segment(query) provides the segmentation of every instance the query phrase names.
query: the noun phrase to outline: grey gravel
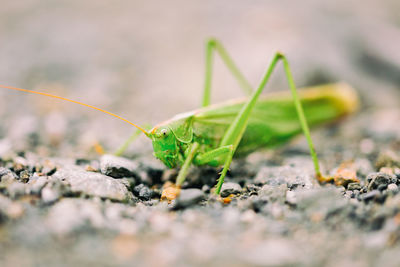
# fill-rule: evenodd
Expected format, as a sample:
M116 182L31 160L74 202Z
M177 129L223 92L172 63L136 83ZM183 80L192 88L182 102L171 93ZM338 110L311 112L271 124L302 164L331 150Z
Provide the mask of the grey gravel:
M18 178L16 174L10 170L6 168L2 167L0 167L0 179L1 183L5 185L11 183Z
M386 186L391 183L393 183L391 182L397 178L393 175L390 175L385 173L379 172L376 173L372 173L367 176L368 186L368 190L371 190L376 189L381 185L386 185Z
M114 178L131 177L139 177L138 172L139 165L135 162L125 158L119 157L112 155L105 155L101 157L100 162L100 169L102 173L108 176L110 176Z
M0 178L3 177L3 176L8 174L12 172L8 169L3 167L0 167Z
M64 199L52 206L49 212L45 222L50 231L60 236L64 236L65 235L81 228L88 224L95 226L101 226L103 218L100 212L100 204L92 201L83 200L75 199Z
M293 243L283 239L273 238L267 241L261 242L248 248L244 248L242 251L238 251L239 254L244 263L253 266L290 266L298 264L302 261L303 256L300 247ZM290 254L285 252L290 251Z
M30 180L28 184L29 188L30 194L38 195L46 184L48 180L48 177L46 176L38 176L34 175Z
M367 202L373 200L378 199L381 195L380 191L378 190L373 190L369 192L362 195L361 198L363 200Z
M29 181L30 177L30 172L26 170L24 170L19 173L19 178L21 182L26 183Z
M287 196L288 186L287 188L286 184L282 184L278 186L268 185L270 184L266 184L264 185L263 185L259 192L259 195L262 196L269 197L267 198L274 202L276 202L277 201L282 203L286 200L285 199Z
M41 197L44 203L52 203L59 199L61 196L62 195L60 191L53 187L49 185L47 186L45 186L41 191Z
M18 198L24 195L25 195L26 189L27 188L25 184L17 181L12 183L7 187L7 189L8 193L11 198L14 199Z
M303 169L290 166L278 167L272 166L274 167L262 167L257 174L254 180L255 184L262 184L277 185L286 184L290 188L302 187L311 188L312 186L312 177Z
M362 188L360 184L358 183L349 183L347 187L348 190L360 190Z
M150 200L153 194L152 195L152 190L143 184L141 184L139 185L134 187L133 192L135 195L139 197L139 199L146 200Z
M67 184L70 188L71 192L76 193L80 193L91 196L96 196L101 197L108 198L121 201L132 199L132 193L128 191L128 190L125 184L119 180L114 179L111 177L98 173L89 172L77 169L73 170L61 169L56 172L52 177L61 181Z
M230 195L231 194L236 194L241 193L242 189L242 188L238 183L230 182L226 182L222 185L221 190L221 192L220 193L222 197L226 197Z
M287 203L292 205L296 205L297 203L296 193L293 191L287 191L286 194L286 201Z
M397 194L398 190L398 186L396 184L392 183L393 184L389 184L387 188L388 190L392 192L396 192Z
M186 208L196 204L205 199L205 195L203 191L199 189L182 189L178 197L174 206L175 209Z

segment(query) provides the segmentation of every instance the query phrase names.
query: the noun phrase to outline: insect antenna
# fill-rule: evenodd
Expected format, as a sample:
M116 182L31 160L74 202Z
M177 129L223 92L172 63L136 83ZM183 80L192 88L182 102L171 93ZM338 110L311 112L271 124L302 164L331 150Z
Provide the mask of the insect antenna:
M47 93L41 92L25 89L14 87L2 85L0 85L0 88L2 88L19 91L50 97L70 102L84 106L97 110L117 118L135 127L146 135L148 135L148 132L139 126L120 116L100 108L87 104L77 101L62 97L54 95Z

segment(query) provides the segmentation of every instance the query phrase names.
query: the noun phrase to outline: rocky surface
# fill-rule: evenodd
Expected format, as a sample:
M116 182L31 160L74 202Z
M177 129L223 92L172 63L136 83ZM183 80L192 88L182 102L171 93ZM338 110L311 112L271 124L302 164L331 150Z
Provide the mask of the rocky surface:
M306 141L300 138L272 150L262 150L233 161L219 197L213 193L220 168L192 167L177 200L161 201L163 186L176 180L177 170L169 170L153 157L149 140L138 138L120 158L102 152L115 150L133 130L99 113L51 102L42 98L13 96L2 91L0 109L0 266L11 266L400 266L400 240L400 57L399 2L394 0L374 1L337 0L331 3L311 0L304 1L295 8L287 1L206 1L191 2L178 0L146 5L133 1L109 5L102 1L85 1L79 4L68 1L59 6L48 0L1 3L0 79L2 83L36 89L81 100L113 111L137 122L158 122L180 112L197 107L203 80L204 39L213 35L221 39L253 86L276 50L284 50L290 60L297 85L309 85L344 80L356 88L361 100L360 110L347 118L313 131L313 137L324 174L338 178L330 183L320 185L316 180ZM216 102L234 95L235 81L221 71L217 60L213 83ZM286 88L287 82L278 70L271 81L271 88Z
M142 183L134 185L140 177L134 179L109 177L97 171L86 171L87 167L73 164L55 165L56 171L48 175L44 174L40 161L25 164L23 168L15 168L15 161L11 163L4 161L1 170L0 217L2 232L1 250L8 252L1 257L9 267L15 261L19 262L18 255L24 252L25 259L22 263L28 265L50 265L65 266L96 263L106 266L115 264L127 266L133 262L140 265L156 265L187 264L220 266L225 264L267 266L284 266L291 265L318 266L328 264L342 264L379 265L388 263L388 257L400 249L400 196L398 188L400 184L400 175L398 167L382 167L385 172L372 172L363 176L359 175L360 183L350 183L345 187L332 184L320 185L312 181L312 164L303 165L304 171L300 175L295 163L302 165L305 157L293 157L293 163L285 167L275 166L263 159L257 161L247 159L244 164L251 169L258 167L258 173L240 182L242 175L235 176L233 169L222 189L224 199L216 196L204 187L213 188L213 183L197 188L182 189L178 198L170 203L160 200L161 182L147 186ZM138 159L133 162L152 173L149 159L142 161ZM395 266L400 263L395 256L389 262ZM283 150L284 154L293 154L291 150ZM121 177L127 173L121 170Z

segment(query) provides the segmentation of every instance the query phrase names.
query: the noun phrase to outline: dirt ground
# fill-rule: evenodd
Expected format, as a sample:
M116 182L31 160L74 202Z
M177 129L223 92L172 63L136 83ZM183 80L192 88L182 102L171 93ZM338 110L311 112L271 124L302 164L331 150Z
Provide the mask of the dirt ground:
M121 158L99 155L100 144L107 152L114 152L134 131L130 125L93 110L60 101L0 89L0 266L189 266L351 266L399 266L400 238L400 55L400 2L395 0L377 1L253 1L102 1L74 1L24 0L3 2L0 8L0 84L48 92L81 101L116 113L138 124L155 124L176 114L200 107L204 81L204 56L206 40L211 37L219 39L253 86L257 85L276 51L282 51L289 59L296 84L300 87L344 80L357 90L361 105L359 111L338 123L314 130L312 134L325 173L335 174L346 161L360 182L336 186L332 184L320 186L315 181L305 139L301 137L276 150L262 150L233 162L223 192L232 202L224 204L210 192L215 184L219 168L192 168L178 200L170 204L159 201L163 183L176 177L176 171L168 169L152 156L151 142L143 136L134 142ZM219 58L215 58L212 103L244 95ZM270 91L287 90L287 84L282 68L277 68L268 87Z

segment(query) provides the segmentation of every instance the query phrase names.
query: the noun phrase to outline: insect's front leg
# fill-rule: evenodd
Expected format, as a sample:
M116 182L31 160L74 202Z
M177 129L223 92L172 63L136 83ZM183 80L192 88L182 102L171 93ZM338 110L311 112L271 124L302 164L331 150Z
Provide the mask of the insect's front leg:
M196 164L200 165L209 163L210 162L217 159L223 158L224 165L217 183L216 189L215 193L218 194L220 193L223 182L230 165L231 164L234 152L234 146L232 145L228 145L226 146L222 146L214 150L201 154L198 155L195 160Z
M176 186L181 186L184 181L186 177L191 164L197 152L199 147L199 143L195 142L191 144L190 144L187 151L188 151L184 162L179 172L178 176L176 180Z
M228 145L226 146L222 146L213 150L200 154L199 154L195 157L194 162L197 165L203 165L208 164L214 160L218 160L227 156L233 150L233 146L232 145ZM221 162L225 162L225 158L224 160Z
M216 161L224 163L224 167L221 173L220 182L219 181L220 187L217 186L217 193L219 193L221 187L225 176L230 164L232 160L233 152L233 146L231 145L223 146L207 152L203 153L198 153L199 144L195 142L188 148L188 152L183 165L179 173L176 181L176 185L179 186L183 183L186 177L191 163L195 163L197 165L204 165L216 160Z

